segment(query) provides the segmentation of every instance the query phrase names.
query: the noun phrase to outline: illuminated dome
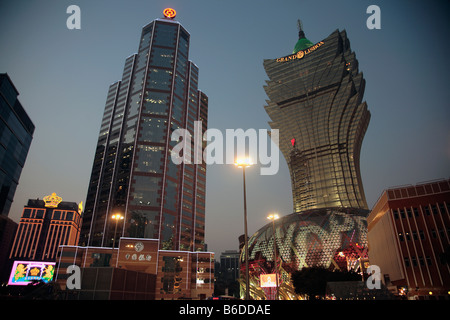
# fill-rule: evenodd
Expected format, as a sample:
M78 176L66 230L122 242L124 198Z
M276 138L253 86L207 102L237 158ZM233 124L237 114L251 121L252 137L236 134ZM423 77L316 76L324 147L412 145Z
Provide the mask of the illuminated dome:
M367 239L367 224L366 220L367 210L351 209L329 208L325 209L316 209L284 216L275 221L275 234L278 262L281 258L282 265L285 270L290 272L307 267L319 266L327 268L337 269L348 268L348 260L357 259L362 255L366 255ZM249 263L274 262L274 250L272 222L270 222L249 238Z
M322 267L332 270L351 270L356 271L360 266L361 259L367 259L367 223L366 218L369 210L350 208L325 208L309 210L299 213L295 213L282 217L274 222L275 229L277 268L280 278L281 288L285 288L285 295L288 295L290 278L291 273L304 267ZM251 287L251 293L254 299L257 295L266 296L270 295L259 287L259 278L261 274L275 273L274 254L274 233L271 221L250 237L248 242L249 250L249 268ZM245 273L244 247L241 257L241 274Z

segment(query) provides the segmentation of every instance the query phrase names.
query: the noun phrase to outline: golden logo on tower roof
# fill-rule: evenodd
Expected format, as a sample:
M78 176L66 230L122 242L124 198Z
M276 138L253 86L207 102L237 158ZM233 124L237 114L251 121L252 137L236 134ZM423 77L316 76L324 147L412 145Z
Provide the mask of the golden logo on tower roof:
M53 208L57 208L57 207L62 200L63 199L55 194L57 193L52 193L52 194L45 197L43 199L45 203L45 207Z
M276 59L276 62L285 62L294 60L298 59L302 59L305 56L311 53L317 49L325 43L322 41L320 41L320 42L304 50L303 50L291 55L279 58Z

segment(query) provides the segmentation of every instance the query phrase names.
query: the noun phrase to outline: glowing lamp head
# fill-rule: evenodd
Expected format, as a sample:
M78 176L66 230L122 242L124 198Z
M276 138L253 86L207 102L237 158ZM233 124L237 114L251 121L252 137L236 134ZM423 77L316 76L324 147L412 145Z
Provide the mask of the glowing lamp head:
M277 214L272 214L267 217L269 220L275 220L279 219L279 215Z
M249 167L249 166L253 165L253 164L250 159L251 158L240 158L235 161L235 165L238 167Z
M110 217L115 220L121 220L125 218L120 214L115 214Z
M167 8L165 9L164 9L163 13L166 18L173 19L176 17L176 10L175 10L171 8Z

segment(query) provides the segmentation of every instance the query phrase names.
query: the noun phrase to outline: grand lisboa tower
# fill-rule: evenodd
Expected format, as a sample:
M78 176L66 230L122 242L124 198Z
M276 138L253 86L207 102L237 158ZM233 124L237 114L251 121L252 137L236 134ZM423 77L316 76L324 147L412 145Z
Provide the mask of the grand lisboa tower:
M268 79L264 88L268 98L265 109L270 118L270 128L279 130L279 147L287 162L291 179L293 203L293 213L267 224L249 238L249 268L254 287L250 286L253 295L258 295L257 288L261 274L280 273L280 289L293 271L316 266L339 270L358 269L367 256L367 226L366 217L369 212L364 194L359 165L361 144L370 120L370 113L363 99L365 82L345 31L336 30L321 42L313 43L307 39L299 21L299 38L291 54L280 58L263 60Z

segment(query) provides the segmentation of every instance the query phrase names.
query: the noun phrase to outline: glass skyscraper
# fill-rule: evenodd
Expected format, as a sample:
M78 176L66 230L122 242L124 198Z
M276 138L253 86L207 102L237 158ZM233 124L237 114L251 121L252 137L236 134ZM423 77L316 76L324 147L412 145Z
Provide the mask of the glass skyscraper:
M279 147L285 157L290 171L293 197L293 212L261 228L249 238L250 287L253 297L275 298L276 288L258 288L260 274L278 273L281 285L278 294L278 299L292 299L296 296L290 280L291 273L306 267L321 267L332 270L360 270L367 259L367 217L368 211L360 174L359 160L362 141L370 120L370 113L363 99L365 82L345 32L337 30L325 39L315 44L307 39L300 25L299 38L291 54L280 58L264 60L264 67L269 78L265 90L269 98L265 108L271 120L270 127L279 130Z
M370 120L370 113L363 99L365 81L362 74L358 69L358 62L350 47L346 32L337 30L324 40L314 44L306 38L304 33L300 27L299 38L291 55L275 59L264 60L264 67L269 78L265 90L269 98L265 109L271 119L270 126L274 129L279 129L280 148L287 162L290 171L294 206L294 213L310 209L331 208L355 208L368 209L362 184L359 164L361 144Z
M189 60L190 35L180 23L167 16L151 22L143 27L138 52L128 57L125 62L122 79L111 84L109 88L98 140L86 201L80 245L112 247L114 238L117 244L119 237L159 239L159 249L171 250L204 251L206 162L174 164L171 156L173 147L181 142L170 140L175 129L187 129L193 136L196 126L203 136L207 126L208 97L198 89L198 67ZM185 147L183 156L190 151L194 160L194 138L191 146ZM124 220L115 222L112 218L114 214L124 215ZM199 152L205 147L201 140Z
M19 93L8 75L4 73L0 75L0 214L8 216L13 199L19 180L33 137L35 126L27 114L17 97Z

